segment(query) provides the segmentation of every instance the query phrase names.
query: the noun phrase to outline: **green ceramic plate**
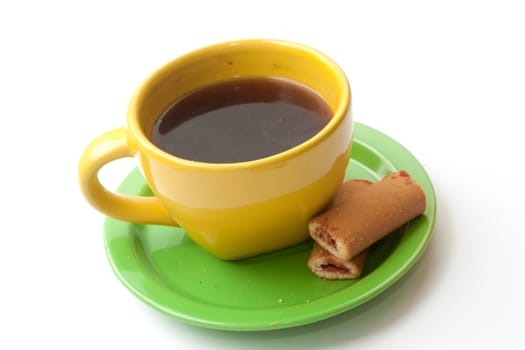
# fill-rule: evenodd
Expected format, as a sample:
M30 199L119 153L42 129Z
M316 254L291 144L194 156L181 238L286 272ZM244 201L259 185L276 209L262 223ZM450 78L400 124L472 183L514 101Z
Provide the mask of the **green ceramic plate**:
M277 252L234 262L221 261L200 248L187 237L182 229L171 227L132 224L108 218L105 223L105 243L109 260L116 275L131 292L147 304L162 312L187 323L208 328L245 331L270 330L298 326L325 319L349 310L373 298L390 286L412 267L423 252L430 240L435 220L436 202L431 182L422 166L404 147L380 132L361 124L356 124L351 159L347 171L347 178L361 178L376 180L393 171L404 168L423 186L427 197L428 205L425 213L379 242L374 246L368 259L364 274L360 279L343 281L327 281L317 277L305 266L313 243L308 242ZM151 193L139 171L133 170L118 190L123 193L147 196Z

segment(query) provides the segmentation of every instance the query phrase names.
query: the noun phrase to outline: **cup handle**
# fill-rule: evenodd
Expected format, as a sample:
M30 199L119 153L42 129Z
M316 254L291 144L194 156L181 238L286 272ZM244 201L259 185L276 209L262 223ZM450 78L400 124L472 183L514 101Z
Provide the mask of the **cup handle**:
M106 189L100 182L98 178L98 172L104 165L114 160L125 157L133 157L134 153L132 144L129 141L127 130L124 128L117 128L100 136L87 146L82 155L79 164L78 172L80 187L85 198L94 208L107 215L113 218L126 221L145 224L178 225L168 214L166 210L157 197L146 197L126 195L120 194Z

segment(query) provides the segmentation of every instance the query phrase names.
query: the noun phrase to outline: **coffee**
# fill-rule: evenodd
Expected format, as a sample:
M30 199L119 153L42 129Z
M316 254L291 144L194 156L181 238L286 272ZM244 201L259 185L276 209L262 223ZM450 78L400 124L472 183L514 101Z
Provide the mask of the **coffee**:
M328 123L332 116L332 111L323 98L307 87L288 80L275 78L237 78L214 84L190 93L177 100L160 115L152 130L151 140L159 148L178 157L197 161L213 163L228 163L248 161L262 158L276 154L298 145L315 135Z

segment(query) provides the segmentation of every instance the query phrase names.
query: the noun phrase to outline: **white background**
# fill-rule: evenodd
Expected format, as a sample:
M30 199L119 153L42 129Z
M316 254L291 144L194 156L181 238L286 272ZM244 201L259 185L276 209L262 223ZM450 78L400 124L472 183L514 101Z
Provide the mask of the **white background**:
M137 349L356 348L361 349L524 348L524 276L523 269L525 196L523 171L525 100L525 11L518 1L262 1L127 1L1 1L0 6L0 134L2 219L0 249L0 348L109 349ZM240 333L209 330L183 324L144 305L129 293L113 274L105 256L102 232L103 216L87 205L79 193L76 177L77 160L85 145L102 132L124 125L128 100L139 83L160 65L189 50L220 41L252 37L280 38L301 42L320 49L336 60L348 74L353 94L355 120L381 130L408 148L425 166L435 186L438 200L438 219L431 244L419 263L398 283L369 303L332 319L293 329L260 333ZM103 181L114 189L134 165L123 160L104 169Z

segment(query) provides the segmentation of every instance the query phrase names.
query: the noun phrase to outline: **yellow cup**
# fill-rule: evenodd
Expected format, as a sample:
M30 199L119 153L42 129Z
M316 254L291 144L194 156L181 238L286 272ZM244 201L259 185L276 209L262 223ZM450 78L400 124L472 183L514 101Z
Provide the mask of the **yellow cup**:
M181 226L196 243L217 257L227 260L239 259L284 248L305 241L308 237L307 222L326 206L342 182L349 157L353 126L350 89L344 73L336 63L319 51L296 43L278 40L242 40L222 43L196 50L171 61L147 78L132 97L127 114L127 127L119 128L97 137L84 151L79 162L79 179L82 192L89 203L104 214L117 219L138 223ZM162 151L151 142L150 136L153 125L161 113L178 98L196 89L235 77L282 77L301 83L313 89L324 98L333 111L333 118L320 132L302 144L278 154L257 160L235 163L218 164L186 160ZM107 163L121 157L136 157L145 180L156 196L146 197L121 195L104 188L97 176L99 169Z

